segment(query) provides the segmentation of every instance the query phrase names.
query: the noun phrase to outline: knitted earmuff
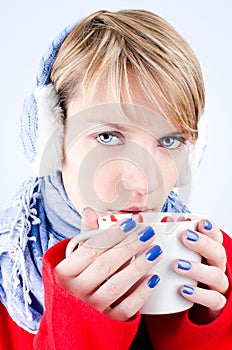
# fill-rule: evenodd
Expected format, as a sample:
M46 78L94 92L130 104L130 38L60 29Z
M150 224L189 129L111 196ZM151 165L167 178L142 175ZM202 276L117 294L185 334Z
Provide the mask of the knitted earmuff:
M65 28L52 42L40 62L39 72L36 77L36 84L33 92L29 97L25 99L21 116L21 131L20 135L25 155L30 162L35 164L34 168L35 176L45 176L54 172L61 168L62 159L62 155L64 116L61 108L59 105L59 99L50 80L50 74L59 49L67 36L78 23L75 23ZM55 142L53 145L51 141Z
M21 118L21 139L25 154L29 161L34 163L34 175L38 177L49 175L61 169L63 156L63 145L64 117L63 112L59 104L59 98L56 93L53 85L50 80L50 73L58 52L64 40L76 25L76 23L65 28L51 43L46 54L42 57L38 74L36 78L36 86L33 93L24 102ZM183 186L190 181L192 175L198 167L203 156L206 146L206 128L205 117L202 116L198 125L199 134L197 142L189 150L189 155L187 164L181 176L175 187Z

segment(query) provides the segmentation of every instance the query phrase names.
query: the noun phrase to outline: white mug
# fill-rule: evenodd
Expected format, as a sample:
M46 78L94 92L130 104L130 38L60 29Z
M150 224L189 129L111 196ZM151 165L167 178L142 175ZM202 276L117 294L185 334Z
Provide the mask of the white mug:
M155 239L154 243L160 245L163 251L162 258L148 273L159 275L160 281L150 300L140 310L142 314L167 314L180 312L189 308L193 305L193 303L184 298L179 291L182 285L187 284L196 286L197 282L186 277L178 275L173 269L173 264L176 259L181 259L191 261L201 261L201 256L197 253L185 247L180 240L180 236L182 232L188 229L192 230L196 230L198 222L202 218L198 215L186 213L173 213L149 212L147 213L141 213L143 220L143 227L146 225L152 226L155 232ZM99 228L105 229L117 221L132 216L129 214L118 214L99 218ZM166 222L165 219L174 220ZM137 224L138 228L141 224Z
M152 296L146 304L140 310L142 314L167 314L180 312L190 308L194 304L182 296L179 291L182 285L189 284L195 286L197 285L197 281L192 280L176 273L173 269L173 264L176 259L181 259L189 261L194 261L201 262L201 255L193 251L184 246L180 239L181 233L187 229L196 230L197 225L201 218L199 215L186 213L176 213L146 212L141 214L143 219L143 223L137 223L137 227L152 226L155 232L155 239L154 243L160 245L163 251L162 258L149 270L149 274L156 274L160 276L160 281ZM133 216L129 213L127 214L120 214L108 215L98 218L99 229L89 231L85 233L77 235L68 243L66 251L66 256L70 255L80 241L85 240L103 231L116 222ZM166 221L166 218L173 221Z

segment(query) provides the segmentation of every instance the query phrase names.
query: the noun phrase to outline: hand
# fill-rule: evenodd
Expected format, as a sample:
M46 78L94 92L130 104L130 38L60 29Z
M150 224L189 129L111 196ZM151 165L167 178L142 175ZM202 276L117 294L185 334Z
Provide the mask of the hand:
M154 292L154 288L159 281L159 276L146 275L151 268L162 257L162 251L160 247L153 244L154 238L154 232L152 228L140 225L139 229L133 219L118 223L105 230L81 243L69 256L58 264L55 268L55 274L57 282L71 294L88 303L93 307L101 312L106 314L115 319L123 321L130 319L148 300ZM83 218L83 226L80 234L89 230L98 228L97 219L97 215L92 209L88 208L84 211Z
M193 261L189 262L181 260L175 261L174 268L178 274L183 275L199 282L206 287L194 287L189 285L181 287L181 294L187 299L195 303L200 304L209 308L209 313L210 319L214 319L220 314L226 303L226 299L225 295L228 289L229 284L228 279L225 273L227 259L225 250L222 245L223 239L222 233L216 225L207 220L202 219L198 225L197 231L188 231L182 233L182 241L185 246L192 250L201 254L203 258L201 263Z

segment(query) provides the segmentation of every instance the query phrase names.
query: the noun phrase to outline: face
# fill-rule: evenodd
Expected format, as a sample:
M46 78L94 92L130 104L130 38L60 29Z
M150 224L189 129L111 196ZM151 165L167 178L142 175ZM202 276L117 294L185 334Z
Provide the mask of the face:
M186 140L180 132L176 129L155 110L149 103L135 80L131 85L135 98L135 105L125 103L121 104L113 103L104 99L104 95L96 96L92 103L85 107L81 98L77 98L68 104L65 131L65 154L62 171L63 182L68 196L79 213L86 207L91 207L100 213L119 212L160 211L167 197L177 180L186 162L187 152Z

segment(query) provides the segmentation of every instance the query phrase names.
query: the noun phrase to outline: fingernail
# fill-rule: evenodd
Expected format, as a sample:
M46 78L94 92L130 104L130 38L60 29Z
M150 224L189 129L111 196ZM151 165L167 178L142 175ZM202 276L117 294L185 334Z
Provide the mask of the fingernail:
M136 226L136 223L134 219L130 218L128 219L122 223L121 223L119 227L120 227L121 230L125 233L126 233L132 229Z
M182 292L185 294L189 295L193 295L194 291L194 288L190 287L191 286L184 285L182 288Z
M190 270L192 266L192 264L188 261L180 259L179 258L178 263L177 267L180 269L185 270Z
M155 246L149 250L146 254L146 259L149 261L154 261L162 252L162 250L160 246L158 245Z
M197 242L199 238L199 236L197 232L193 231L188 229L186 235L187 239L193 242Z
M155 233L152 227L150 226L147 227L142 231L138 234L138 238L141 242L145 242L149 240L152 236L154 236Z
M159 283L160 279L161 278L157 275L153 275L149 280L147 283L149 288L153 288Z
M212 224L209 220L205 219L204 228L204 229L209 230L213 229L212 228Z

